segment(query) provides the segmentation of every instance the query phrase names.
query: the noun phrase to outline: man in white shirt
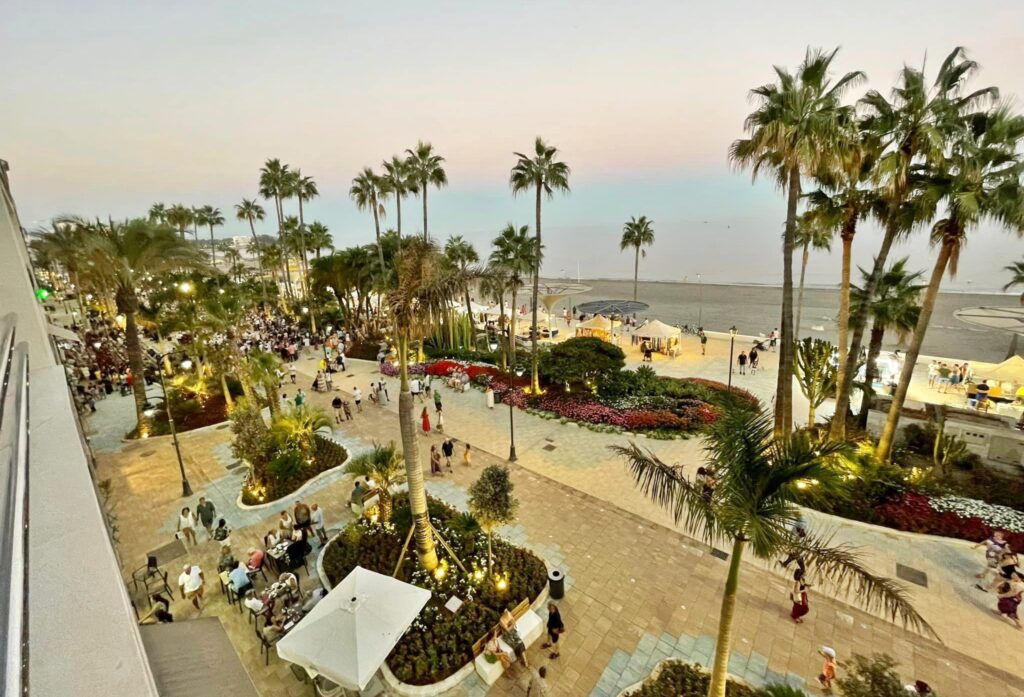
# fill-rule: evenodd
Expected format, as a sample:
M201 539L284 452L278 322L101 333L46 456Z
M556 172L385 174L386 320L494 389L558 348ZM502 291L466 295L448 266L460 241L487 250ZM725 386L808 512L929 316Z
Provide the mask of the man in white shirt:
M205 578L203 573L198 565L190 564L186 564L183 568L183 572L179 577L178 583L182 598L190 600L195 608L201 612Z
M323 512L323 511L316 502L311 505L310 522L321 544L325 544L327 541Z

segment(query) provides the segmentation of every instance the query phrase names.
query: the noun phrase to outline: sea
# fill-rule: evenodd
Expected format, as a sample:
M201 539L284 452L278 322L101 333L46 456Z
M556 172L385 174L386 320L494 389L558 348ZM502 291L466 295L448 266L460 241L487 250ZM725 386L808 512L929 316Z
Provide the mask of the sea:
M638 286L638 299L650 306L637 317L655 318L672 325L702 325L708 330L725 331L734 324L740 334L767 334L780 325L782 289L776 286L665 282L642 282ZM998 362L1006 359L1012 335L1003 331L973 327L954 318L954 312L962 308L984 306L1020 306L1017 295L941 292L921 352L926 355L986 362ZM799 336L810 336L837 341L838 288L805 287ZM624 280L582 279L581 283L592 288L587 292L569 297L557 304L556 311L589 301L612 299L633 299L633 282ZM884 342L885 349L905 348L892 332Z

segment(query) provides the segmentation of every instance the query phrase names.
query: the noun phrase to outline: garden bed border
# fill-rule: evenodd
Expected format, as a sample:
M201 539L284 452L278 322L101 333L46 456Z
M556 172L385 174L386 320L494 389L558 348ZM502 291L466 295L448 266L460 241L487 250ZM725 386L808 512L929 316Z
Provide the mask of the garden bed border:
M280 506L282 501L299 494L324 477L336 471L340 468L345 468L349 463L352 458L352 451L350 447L340 442L333 437L333 432L329 436L325 434L318 434L336 444L345 450L346 456L344 460L336 466L323 471L308 480L301 486L295 490L277 499L266 503L250 505L243 503L241 490L236 499L236 506L240 509L246 511L254 511L263 510L275 506Z
M646 681L651 680L656 680L660 675L666 664L671 663L681 663L700 668L702 672L709 673L710 669L708 666L679 658L672 658L670 657L658 662L647 676L641 680L625 688L617 693L616 697L629 697L630 693L641 688ZM759 689L747 681L734 676L730 672L727 676L728 682L735 683L753 689Z

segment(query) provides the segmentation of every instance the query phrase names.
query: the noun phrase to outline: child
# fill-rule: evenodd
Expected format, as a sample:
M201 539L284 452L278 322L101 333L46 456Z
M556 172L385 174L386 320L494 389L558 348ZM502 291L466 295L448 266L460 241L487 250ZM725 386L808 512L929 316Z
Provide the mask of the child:
M824 659L822 670L817 679L820 687L827 692L831 692L832 683L835 679L836 675L836 651L832 648L827 646L823 646L819 649L819 653Z

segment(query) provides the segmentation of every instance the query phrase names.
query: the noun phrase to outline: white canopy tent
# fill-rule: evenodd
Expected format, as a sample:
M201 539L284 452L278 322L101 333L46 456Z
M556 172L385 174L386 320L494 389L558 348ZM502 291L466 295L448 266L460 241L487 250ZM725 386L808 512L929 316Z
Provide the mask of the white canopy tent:
M276 645L278 654L282 659L303 667L313 677L321 675L344 688L358 690L365 688L388 655L431 597L430 591L357 566L293 628Z
M654 319L637 328L633 333L640 337L656 339L665 339L678 338L682 335L680 329L662 322L660 320Z
M998 382L1014 383L1019 385L1024 384L1024 358L1018 356L1014 356L993 367L992 369L986 370L976 368L975 373L980 376L991 381Z

